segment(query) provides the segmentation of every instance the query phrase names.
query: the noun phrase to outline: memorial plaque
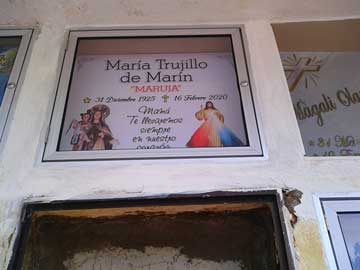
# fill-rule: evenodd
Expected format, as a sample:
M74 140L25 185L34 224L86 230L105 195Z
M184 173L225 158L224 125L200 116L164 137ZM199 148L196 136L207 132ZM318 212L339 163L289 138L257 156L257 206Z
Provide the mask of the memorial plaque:
M6 128L12 105L18 96L15 94L22 82L22 72L26 65L26 59L33 31L30 29L0 29L0 142L5 140Z
M66 57L71 66L64 65L65 73L62 77L59 90L66 98L60 97L63 101L63 107L59 107L63 115L57 136L56 147L57 156L78 159L88 156L117 157L138 157L209 156L226 155L230 156L262 154L257 127L240 35L239 31L224 33L218 30L201 35L193 34L184 35L174 30L161 36L110 36L106 33L102 37L94 36L90 37L75 33L69 43L74 45ZM112 154L102 154L108 152Z
M21 39L20 37L15 38L11 37L0 37L0 106L1 106L7 85L10 76L15 60L20 43Z
M281 54L283 64L286 75L295 112L299 125L307 156L339 156L360 155L360 130L357 117L360 112L360 72L359 68L360 60L360 53L355 52L351 53L332 52L332 53L313 52L293 53L287 52Z

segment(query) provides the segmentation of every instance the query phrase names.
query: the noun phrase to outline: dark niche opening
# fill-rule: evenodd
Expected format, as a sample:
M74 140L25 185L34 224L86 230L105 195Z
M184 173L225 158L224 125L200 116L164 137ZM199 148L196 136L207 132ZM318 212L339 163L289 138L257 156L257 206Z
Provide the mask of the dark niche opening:
M80 270L89 269L100 270L164 269L168 270L187 269L222 269L226 270L249 269L289 269L282 230L275 195L254 196L214 195L209 196L179 197L156 199L134 199L94 202L60 202L56 203L27 205L27 213L21 236L18 240L17 253L8 269L38 270L48 269L57 270Z

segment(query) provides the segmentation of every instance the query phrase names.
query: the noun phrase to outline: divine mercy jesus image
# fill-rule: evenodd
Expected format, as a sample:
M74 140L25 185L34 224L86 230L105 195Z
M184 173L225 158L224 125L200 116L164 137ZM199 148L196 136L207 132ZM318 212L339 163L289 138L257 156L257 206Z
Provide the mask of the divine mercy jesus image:
M212 101L207 101L204 108L202 104L199 111L195 113L195 118L198 120L203 122L197 130L196 130L187 144L187 147L229 147L244 146L244 144L229 128L225 126L224 121L225 121L224 116L220 111L216 109Z

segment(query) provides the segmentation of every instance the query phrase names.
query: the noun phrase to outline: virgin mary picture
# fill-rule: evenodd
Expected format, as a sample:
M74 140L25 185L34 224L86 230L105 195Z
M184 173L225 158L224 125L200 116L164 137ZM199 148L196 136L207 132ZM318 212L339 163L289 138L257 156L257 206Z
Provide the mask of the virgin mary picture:
M81 121L73 120L67 132L72 128L73 130L73 135L71 139L71 143L73 146L72 151L96 150L109 150L113 149L113 145L119 144L118 140L114 138L109 126L107 124L105 120L110 114L110 108L103 104L99 104L94 106L85 113L80 113Z
M197 130L196 130L187 144L187 147L229 147L244 146L244 144L229 128L225 126L224 121L225 121L224 116L220 111L216 109L212 101L207 101L204 108L202 104L199 111L195 113L195 118L198 120L203 122Z
M110 129L108 125L106 124L105 119L109 116L110 112L110 108L103 104L99 104L91 108L92 114L93 114L92 118L91 127L88 133L88 137L90 138L91 144L91 150L111 150L114 144L118 144L118 141L114 138Z

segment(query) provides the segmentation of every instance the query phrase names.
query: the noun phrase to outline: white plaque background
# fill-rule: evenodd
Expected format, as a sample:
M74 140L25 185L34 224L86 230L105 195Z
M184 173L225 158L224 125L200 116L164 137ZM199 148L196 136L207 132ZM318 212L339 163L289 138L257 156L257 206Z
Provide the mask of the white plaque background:
M204 106L210 95L227 95L227 99L219 100L213 100L214 105L224 116L226 126L232 130L243 143L247 144L243 115L232 54L228 53L189 53L185 54L127 55L118 56L114 55L94 55L78 56L75 63L69 94L59 151L73 150L70 143L72 132L65 133L73 120L80 120L80 113L84 113L93 106L100 103L94 101L99 97L103 97L126 98L130 97L135 98L137 102L100 102L110 107L110 115L105 119L115 138L120 142L112 149L135 149L139 145L144 146L158 145L162 144L149 142L134 143L133 138L140 135L144 137L148 135L141 135L139 131L141 127L171 127L171 136L176 136L176 141L169 143L171 148L184 148L194 132L203 123L195 118L195 113L200 110L200 105ZM180 70L159 70L154 59L164 59L168 62L174 62L194 58L199 62L204 61L209 65L206 69L194 69L184 70L182 74L191 74L193 82L146 82L146 72L150 72L154 75L159 71L163 74L178 74ZM131 75L139 75L142 80L138 83L120 83L120 77L126 74L127 70L105 70L108 58L113 63L120 59L121 63L148 62L151 66L151 70L130 70ZM163 117L182 118L182 124L154 125L129 124L130 120L129 115L138 115L140 120L145 116L152 118ZM177 92L135 92L133 86L141 86L166 85L180 85L181 90ZM154 108L170 109L170 114L143 115L137 111L142 104ZM184 97L188 95L200 97L205 96L205 100L174 101L174 97L180 95ZM156 96L156 102L138 102L139 96ZM165 104L162 95L167 95L170 97ZM91 98L91 103L84 103L84 98Z

